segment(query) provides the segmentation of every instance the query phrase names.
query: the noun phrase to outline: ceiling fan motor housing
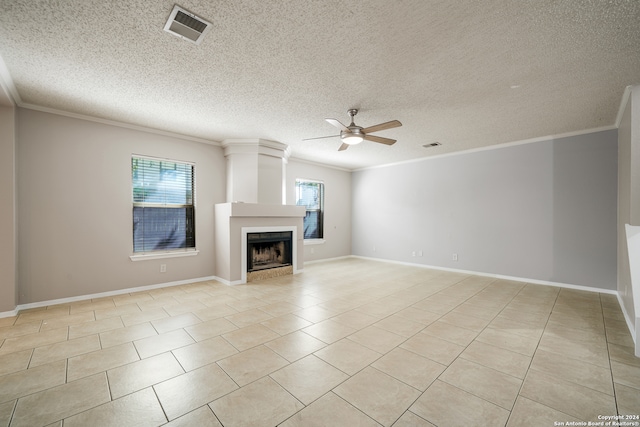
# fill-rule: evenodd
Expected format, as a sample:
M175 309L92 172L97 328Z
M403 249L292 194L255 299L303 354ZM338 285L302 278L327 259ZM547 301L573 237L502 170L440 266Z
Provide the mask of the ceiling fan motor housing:
M358 109L350 109L347 111L351 119L351 123L347 128L349 130L341 130L340 137L343 142L349 145L353 145L361 143L364 139L365 134L362 131L362 127L355 125L354 118L357 113L358 113Z
M347 144L352 145L357 144L363 141L365 135L362 131L362 128L357 126L349 126L349 131L341 131L340 136L342 141Z

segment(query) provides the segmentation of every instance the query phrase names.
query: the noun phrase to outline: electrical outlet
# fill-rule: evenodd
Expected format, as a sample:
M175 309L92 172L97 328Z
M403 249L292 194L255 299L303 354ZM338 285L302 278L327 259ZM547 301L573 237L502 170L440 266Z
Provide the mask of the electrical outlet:
M160 271L161 273L165 273L166 271L166 264L160 264Z
M412 257L415 257L416 256L416 252L414 250L412 253Z
M456 253L455 252L452 256L452 261L458 261L458 254Z
M377 247L373 246L373 252L376 252L376 248Z

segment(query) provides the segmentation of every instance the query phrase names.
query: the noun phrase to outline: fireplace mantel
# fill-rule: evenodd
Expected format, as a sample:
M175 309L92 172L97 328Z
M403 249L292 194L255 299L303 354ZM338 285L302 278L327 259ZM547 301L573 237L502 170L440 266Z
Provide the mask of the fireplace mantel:
M302 271L304 251L304 244L303 221L306 211L304 206L232 202L232 203L215 204L215 251L216 275L221 282L231 285L246 283L246 230L258 230L262 229L277 230L294 230L293 268L294 274Z
M306 212L305 207L292 205L265 204L253 203L234 202L232 203L224 203L216 205L216 214L220 208L220 212L227 212L229 217L237 218L238 217L295 217L304 217Z

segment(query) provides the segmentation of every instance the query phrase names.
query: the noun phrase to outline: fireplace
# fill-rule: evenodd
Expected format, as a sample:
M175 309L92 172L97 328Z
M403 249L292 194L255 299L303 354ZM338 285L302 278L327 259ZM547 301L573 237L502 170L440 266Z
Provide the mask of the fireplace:
M287 267L292 265L292 231L280 231L276 232L263 232L247 233L247 273L265 270L275 268Z
M222 141L226 163L226 203L216 203L214 219L215 262L216 280L229 285L244 284L248 281L257 281L288 274L297 274L302 272L304 263L304 232L303 219L306 214L305 206L286 205L286 166L290 151L287 145L277 142L258 139L243 139ZM289 237L277 239L288 243L269 244L269 249L262 245L269 242L262 241L262 233L272 233L290 232ZM249 251L247 234L258 233L256 255ZM274 264L285 265L271 268Z
M229 285L243 284L249 281L256 281L289 274L297 274L302 272L304 255L303 224L306 209L302 206L267 204L236 203L215 204L215 221L216 261L217 280ZM275 256L276 261L287 265L283 267L267 268L256 270L257 264L252 261L252 255L248 248L249 244L248 235L253 234L253 238L257 237L258 242L264 238L266 233L283 233L287 233L288 238L283 239L281 234L277 240L281 241L288 240L283 250L279 249L281 253L288 253L288 260L279 259ZM262 267L269 265L261 259Z

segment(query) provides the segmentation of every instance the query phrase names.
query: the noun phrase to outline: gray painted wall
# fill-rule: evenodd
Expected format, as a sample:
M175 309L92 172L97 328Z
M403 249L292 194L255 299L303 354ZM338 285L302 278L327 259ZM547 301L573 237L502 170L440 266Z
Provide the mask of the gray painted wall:
M15 145L15 107L5 106L0 101L0 227L0 313L13 311L16 304L16 289L17 285L16 268L16 233L17 229L16 216L16 196Z
M211 276L215 275L213 234L214 204L225 201L225 160L219 147L178 138L25 109L18 109L18 244L19 303L23 304ZM196 243L199 256L133 262L128 258L132 253L132 223L130 158L135 154L195 162L196 168ZM159 264L167 264L167 273L160 273Z
M353 228L352 248L355 255L523 278L615 290L616 279L617 131L613 130L456 155L437 157L415 162L354 172L352 178L353 205L352 210ZM459 260L452 261L454 252Z

